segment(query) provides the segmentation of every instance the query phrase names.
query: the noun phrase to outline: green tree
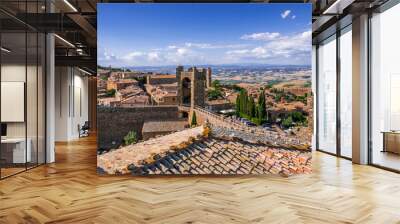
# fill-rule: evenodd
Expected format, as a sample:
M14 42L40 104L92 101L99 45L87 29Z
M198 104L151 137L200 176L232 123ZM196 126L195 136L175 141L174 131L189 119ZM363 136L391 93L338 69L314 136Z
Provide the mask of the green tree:
M265 94L263 90L262 90L259 96L258 103L258 117L260 120L261 121L266 119L266 103Z
M255 116L258 120L259 116L259 105L257 105L259 104L255 105L255 113L254 118Z
M284 128L288 128L293 126L293 120L291 116L287 117L287 118L283 120L282 125Z
M241 105L240 99L240 95L237 95L236 99L236 103L235 107L236 111L236 116L240 116L240 103Z
M310 88L312 84L311 83L310 81L306 81L308 82L304 83L303 87L304 85L304 88Z
M220 81L218 80L214 80L211 85L212 87L216 89L220 89L221 87Z
M111 89L107 91L106 94L107 97L114 97L116 93L116 90L115 89Z
M247 106L247 91L244 89L243 88L240 92L240 113L246 114Z
M291 113L290 116L291 117L292 117L293 122L300 123L301 123L305 122L307 118L306 119L306 115L305 117L302 112L296 111L295 111Z
M208 95L208 99L211 100L215 100L219 98L222 98L222 92L218 89L212 89L214 90L210 90L207 95Z
M191 121L191 125L192 127L197 126L197 120L195 111L193 111L193 113Z
M247 111L248 113L247 114L251 117L255 117L255 103L253 97L249 96L248 111Z
M282 93L278 93L280 92L276 93L275 98L275 102L279 102L280 101L282 97Z
M240 87L236 85L233 85L233 90L237 92L240 92L243 88Z
M133 144L137 142L137 135L135 131L131 131L124 137L124 141L125 145L129 145Z

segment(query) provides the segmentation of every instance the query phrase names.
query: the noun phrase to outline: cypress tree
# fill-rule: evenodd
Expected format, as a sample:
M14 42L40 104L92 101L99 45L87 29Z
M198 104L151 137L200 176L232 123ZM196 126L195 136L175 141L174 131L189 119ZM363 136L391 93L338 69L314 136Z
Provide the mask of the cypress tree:
M191 126L194 127L192 126L197 126L197 120L195 111L193 111L193 113L191 121Z
M247 106L248 102L247 95L247 91L243 89L242 88L240 95L240 102L241 104L240 113L247 114Z
M265 94L263 90L262 90L259 96L258 103L258 117L260 121L265 120L266 118L266 109Z
M245 91L243 94L243 106L242 113L247 114L247 94Z
M255 104L254 100L250 95L249 97L248 110L248 114L251 118L255 116Z
M259 106L258 104L256 105L255 106L255 113L254 117L258 118L258 112L259 108L258 110Z
M234 112L236 112L236 116L240 116L240 105L241 107L240 95L237 95L236 99L236 103L235 107L236 111Z
M244 99L243 94L244 96L244 90L242 89L239 94L240 107L239 108L239 113L243 113Z

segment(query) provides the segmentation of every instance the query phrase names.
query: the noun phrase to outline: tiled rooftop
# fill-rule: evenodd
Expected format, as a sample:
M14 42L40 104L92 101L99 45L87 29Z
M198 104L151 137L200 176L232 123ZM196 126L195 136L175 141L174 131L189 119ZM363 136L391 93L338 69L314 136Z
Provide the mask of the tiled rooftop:
M229 129L218 127L212 127L209 136L198 137L189 144L179 144L175 139L174 146L181 145L181 147L174 147L173 151L166 143L162 143L162 139L170 141L178 136L183 135L191 129L187 129L183 131L151 140L166 149L158 153L148 148L143 150L139 149L135 145L129 146L129 153L123 154L123 148L115 151L119 157L119 167L126 166L122 170L128 171L135 175L162 174L181 174L185 175L202 174L222 174L226 175L237 174L278 174L284 176L311 172L311 154L309 151L277 148L264 143L261 141L252 139L251 134L247 136L242 133L232 133ZM108 171L115 169L114 161L102 157L102 165L107 164L114 167L108 168ZM143 159L135 159L135 162L129 162L131 158L122 158L125 156L134 155L138 157L139 152L146 154L139 156ZM107 172L100 164L99 169L100 172ZM144 145L151 146L150 142L146 141ZM197 130L197 137L201 128Z
M311 173L311 154L298 151L278 149L268 147L239 141L230 141L211 137L203 141L195 142L182 150L171 153L163 157L154 156L155 161L151 163L145 163L140 166L131 165L127 168L135 175L158 174L184 174L188 175L195 174L221 174L225 175L264 174L278 174L284 176L289 176L294 174L307 173Z
M142 129L142 132L160 132L177 131L181 131L185 129L188 124L188 123L187 119L183 120L174 120L168 121L170 120L164 121L153 121L145 122Z
M143 163L143 161L152 161L155 155L163 156L173 149L185 147L185 146L190 144L195 139L199 139L202 135L204 130L202 126L193 128L152 139L123 147L98 156L97 159L97 166L106 173L111 174L117 174L115 173L124 174L129 173L128 166L133 163L137 166Z

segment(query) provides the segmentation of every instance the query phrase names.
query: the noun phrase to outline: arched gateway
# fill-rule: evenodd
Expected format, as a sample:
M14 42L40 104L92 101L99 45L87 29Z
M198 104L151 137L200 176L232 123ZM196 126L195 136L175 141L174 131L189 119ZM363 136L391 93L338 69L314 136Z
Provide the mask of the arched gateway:
M210 73L211 69L198 69L195 67L190 68L185 72L183 66L178 66L176 69L176 76L178 83L178 99L180 105L189 106L193 109L195 105L196 106L204 107L206 94L205 94L207 75Z

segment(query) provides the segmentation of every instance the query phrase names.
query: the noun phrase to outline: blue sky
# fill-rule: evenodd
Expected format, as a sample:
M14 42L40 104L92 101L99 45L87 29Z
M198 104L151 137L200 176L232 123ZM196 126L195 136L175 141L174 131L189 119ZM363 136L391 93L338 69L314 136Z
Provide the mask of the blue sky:
M311 61L311 4L252 4L98 4L98 64L105 66L160 66L164 65L237 64L251 63L264 64L274 64L309 65Z

